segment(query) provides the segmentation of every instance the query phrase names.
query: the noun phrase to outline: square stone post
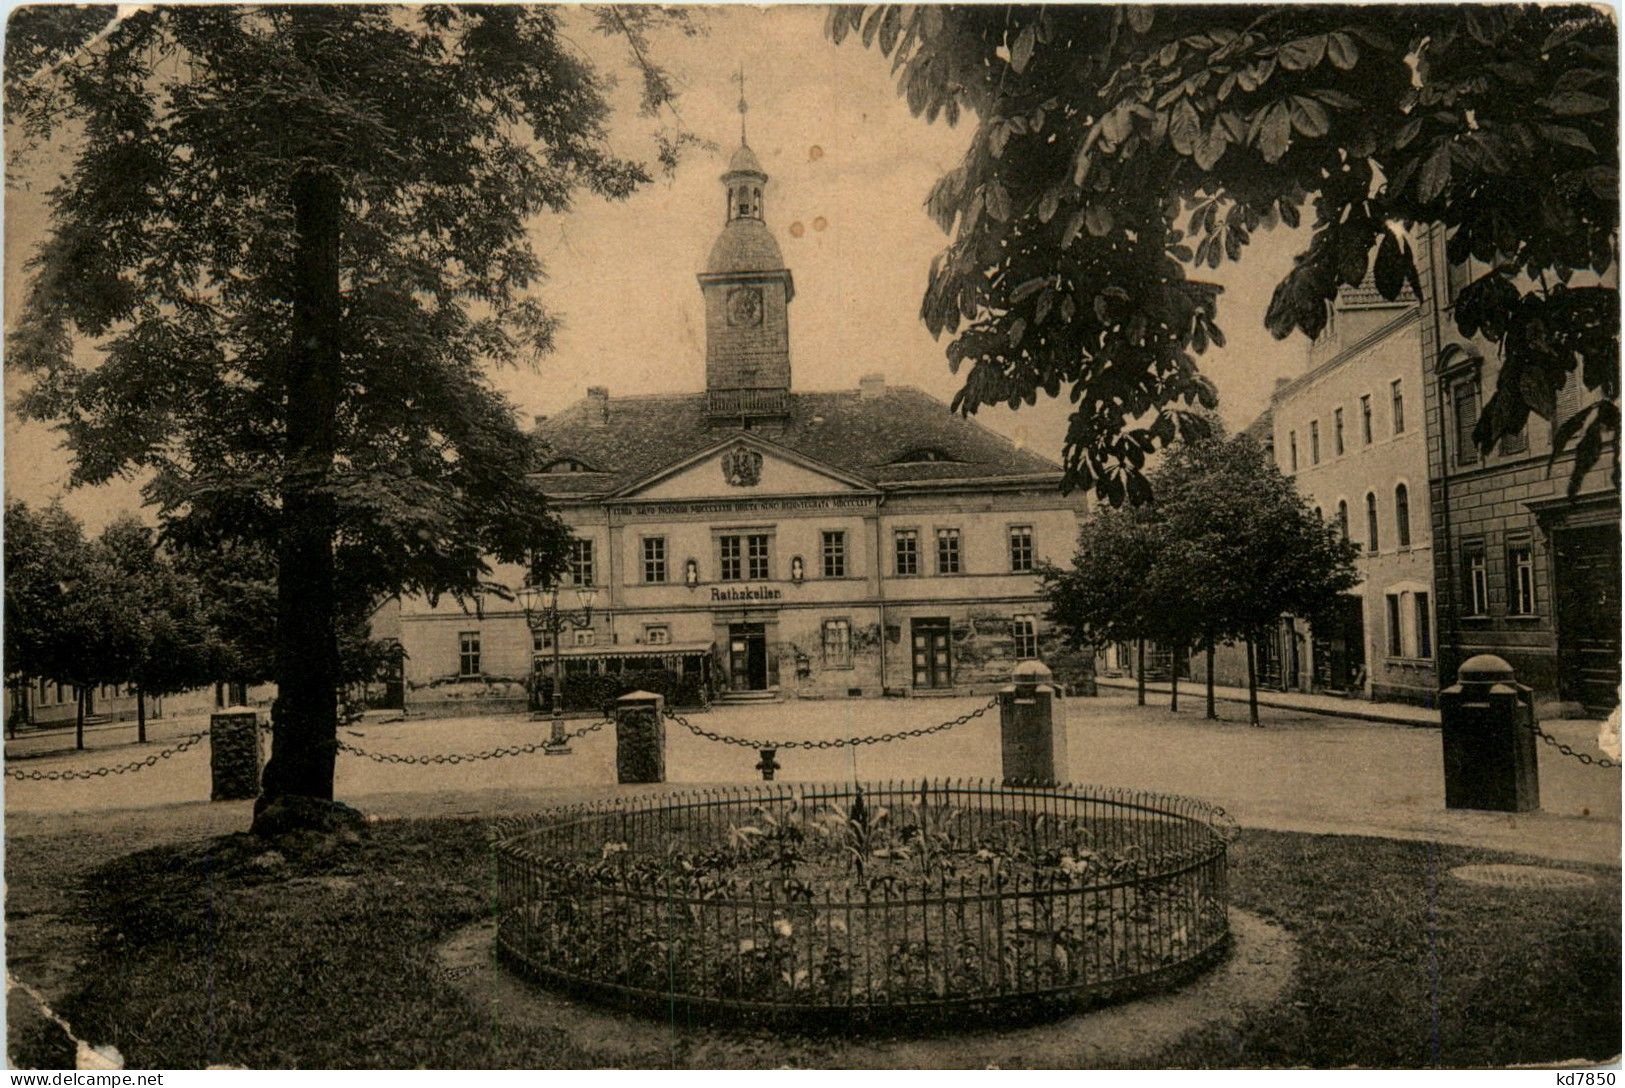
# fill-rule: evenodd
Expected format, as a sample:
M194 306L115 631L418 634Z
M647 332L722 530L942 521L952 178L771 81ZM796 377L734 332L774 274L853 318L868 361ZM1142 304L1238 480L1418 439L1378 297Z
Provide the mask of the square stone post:
M665 782L665 743L664 696L646 691L633 691L615 700L617 781L623 784Z
M1068 766L1064 704L1055 687L1050 669L1038 660L1028 660L1017 665L1012 676L1013 682L1000 691L1001 773L1005 785L1033 783L1052 785L1059 783Z
M1461 664L1457 683L1440 693L1446 807L1513 812L1533 811L1539 808L1538 758L1534 732L1533 692L1516 682L1512 667L1495 655L1478 655Z
M251 799L259 795L262 769L258 713L250 707L233 706L212 714L210 720L211 801Z

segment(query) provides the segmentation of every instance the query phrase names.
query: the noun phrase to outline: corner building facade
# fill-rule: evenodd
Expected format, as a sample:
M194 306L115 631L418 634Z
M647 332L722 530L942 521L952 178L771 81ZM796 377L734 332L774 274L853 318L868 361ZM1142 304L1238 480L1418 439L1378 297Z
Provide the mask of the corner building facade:
M615 396L601 387L537 427L547 453L543 487L575 538L562 598L589 584L597 592L590 628L565 633L560 651L566 675L625 672L652 665L680 673L720 698L843 697L983 691L1004 682L1020 659L1053 658L1058 642L1046 623L1036 568L1051 556L1066 558L1074 545L1084 501L1061 494L1061 467L952 412L940 400L872 373L849 391L797 392L791 385L790 314L795 282L762 215L768 175L743 143L722 176L728 214L698 280L705 302L707 344L704 393ZM551 671L552 647L511 604L490 599L478 604L412 602L402 607L408 694L490 688ZM496 575L516 587L522 574L512 569Z

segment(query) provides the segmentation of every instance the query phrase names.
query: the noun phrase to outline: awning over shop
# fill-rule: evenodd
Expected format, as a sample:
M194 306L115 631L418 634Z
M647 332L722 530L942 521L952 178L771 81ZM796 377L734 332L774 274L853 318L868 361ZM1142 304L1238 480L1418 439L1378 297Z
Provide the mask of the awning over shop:
M647 660L680 659L704 656L708 658L714 648L712 642L688 642L683 643L588 646L566 646L559 649L560 658L570 662L589 661L603 661L634 658ZM534 657L538 664L546 665L552 660L553 650L536 650Z

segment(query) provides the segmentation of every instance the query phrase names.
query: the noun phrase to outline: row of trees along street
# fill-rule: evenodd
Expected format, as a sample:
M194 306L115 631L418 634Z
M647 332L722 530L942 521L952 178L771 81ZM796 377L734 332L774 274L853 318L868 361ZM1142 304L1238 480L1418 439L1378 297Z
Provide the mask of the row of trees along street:
M1227 438L1213 434L1175 445L1149 477L1155 500L1141 505L1097 510L1084 524L1071 568L1045 567L1043 576L1050 614L1073 648L1094 651L1114 642L1137 645L1139 700L1145 697L1144 643L1150 640L1170 650L1176 663L1198 647L1206 652L1207 716L1216 718L1213 688L1214 651L1217 644L1239 640L1246 646L1250 719L1257 724L1255 645L1261 631L1287 613L1313 621L1330 615L1340 596L1359 582L1354 563L1358 551L1343 527L1327 522L1309 506L1257 441L1246 435ZM1178 665L1171 672L1171 708L1178 710Z
M146 742L147 700L221 682L244 687L271 679L276 618L274 568L267 548L242 543L222 551L181 551L158 539L154 531L130 514L113 520L95 539L87 539L81 524L58 504L34 510L23 502L10 502L4 514L4 650L7 682L13 694L9 728L28 717L32 685L42 679L70 685L74 692L76 747L84 748L86 693L102 685L126 685L135 699L138 742ZM370 638L364 613L339 617L340 679L353 684L375 676L393 650L388 643Z

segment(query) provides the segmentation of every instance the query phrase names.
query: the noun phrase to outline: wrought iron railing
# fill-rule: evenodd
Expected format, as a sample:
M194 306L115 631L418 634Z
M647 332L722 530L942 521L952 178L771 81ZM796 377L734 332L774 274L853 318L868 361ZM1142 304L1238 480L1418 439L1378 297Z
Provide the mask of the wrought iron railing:
M772 786L644 797L562 809L497 825L494 847L498 880L498 950L505 960L550 986L657 1015L794 1022L812 1028L931 1022L972 1012L985 1019L1032 1019L1168 985L1215 962L1227 946L1226 849L1232 823L1215 807L1186 798L1093 787L1005 787L978 781Z

